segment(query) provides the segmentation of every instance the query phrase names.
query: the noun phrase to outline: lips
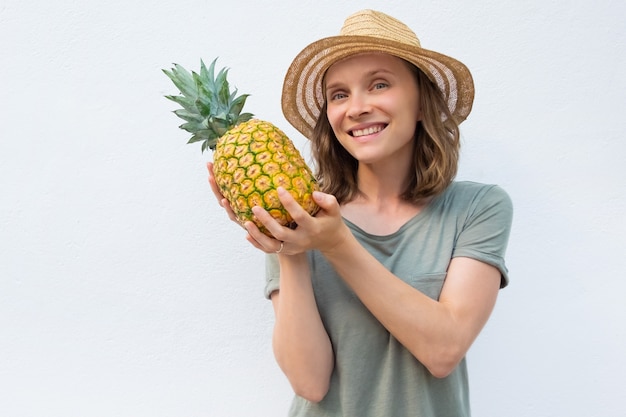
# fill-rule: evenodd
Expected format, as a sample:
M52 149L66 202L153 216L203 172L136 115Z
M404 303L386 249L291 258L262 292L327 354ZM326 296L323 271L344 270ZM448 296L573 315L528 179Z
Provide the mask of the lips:
M369 135L380 132L381 131L387 126L382 124L380 125L375 125L360 129L354 129L349 133L354 137L359 137Z

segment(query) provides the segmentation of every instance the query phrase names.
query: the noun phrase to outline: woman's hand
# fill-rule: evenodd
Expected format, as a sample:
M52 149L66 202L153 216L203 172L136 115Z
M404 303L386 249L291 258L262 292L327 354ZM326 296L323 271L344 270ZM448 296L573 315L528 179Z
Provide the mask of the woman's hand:
M344 232L350 233L342 220L339 204L334 196L317 191L313 193L313 198L321 209L314 217L304 210L286 190L281 187L277 190L280 201L298 225L297 229L291 229L280 224L265 210L260 207L253 207L252 210L254 214L272 234L275 238L270 237L261 232L253 222L247 222L242 225L238 220L228 201L222 194L215 180L213 169L213 163L209 162L207 166L209 174L208 181L212 191L221 207L223 207L230 219L248 231L247 240L255 247L267 253L273 253L278 252L291 255L301 253L311 249L330 250L341 241Z
M334 196L317 191L312 194L314 199L321 209L314 218L296 202L290 193L280 186L277 191L280 201L297 224L297 228L293 229L280 225L267 211L260 207L253 207L252 210L257 219L270 231L275 238L269 237L260 232L254 223L248 221L244 226L249 233L249 241L256 247L268 253L280 251L280 253L291 255L301 253L311 249L317 249L323 251L330 251L343 240L349 231L343 222L339 204Z

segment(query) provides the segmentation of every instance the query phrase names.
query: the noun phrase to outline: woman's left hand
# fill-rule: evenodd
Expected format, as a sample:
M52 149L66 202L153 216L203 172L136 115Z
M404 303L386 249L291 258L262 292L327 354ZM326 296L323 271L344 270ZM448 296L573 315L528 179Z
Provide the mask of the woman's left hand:
M317 249L323 251L330 251L343 240L349 231L342 220L340 206L334 196L317 191L313 192L313 198L320 208L319 212L313 217L297 203L288 191L280 186L277 191L280 201L297 224L297 228L293 229L280 225L267 211L260 207L253 207L252 210L257 219L271 232L274 238L264 235L253 222L247 222L244 226L249 234L248 240L256 247L268 253L277 252L290 255L301 253L311 249Z

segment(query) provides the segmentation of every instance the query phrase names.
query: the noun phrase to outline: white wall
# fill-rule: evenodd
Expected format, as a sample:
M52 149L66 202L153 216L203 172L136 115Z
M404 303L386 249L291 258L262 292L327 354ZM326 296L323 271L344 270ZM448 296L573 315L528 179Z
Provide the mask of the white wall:
M310 41L337 33L346 15L365 7L380 9L407 21L425 46L462 59L473 71L478 92L473 112L463 127L464 150L459 178L502 184L514 199L516 212L508 259L512 282L502 293L492 319L470 353L474 415L481 417L625 416L626 335L626 255L625 82L626 48L625 4L614 1L487 0L473 1L300 1L199 1L37 1L1 0L0 11L0 416L94 417L284 416L292 394L271 355L272 306L263 297L262 256L246 244L243 233L227 220L209 193L204 164L211 156L188 144L164 95L176 92L161 70L176 62L195 70L201 57L231 67L231 82L251 94L247 109L285 129L306 153L305 143L281 116L279 98L284 71L295 54Z

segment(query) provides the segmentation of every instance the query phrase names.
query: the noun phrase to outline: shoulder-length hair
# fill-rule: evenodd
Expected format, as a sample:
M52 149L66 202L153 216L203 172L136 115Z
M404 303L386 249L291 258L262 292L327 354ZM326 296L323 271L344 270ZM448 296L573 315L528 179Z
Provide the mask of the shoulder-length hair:
M456 176L460 149L460 140L459 125L452 115L440 90L424 73L415 66L405 61L411 70L417 82L422 118L417 124L414 137L413 160L406 187L401 196L406 200L416 203L443 192ZM327 106L325 101L311 139L311 152L316 164L316 174L321 190L335 196L340 204L350 202L360 194L357 179L358 161L346 151L337 139L331 127L326 114Z

